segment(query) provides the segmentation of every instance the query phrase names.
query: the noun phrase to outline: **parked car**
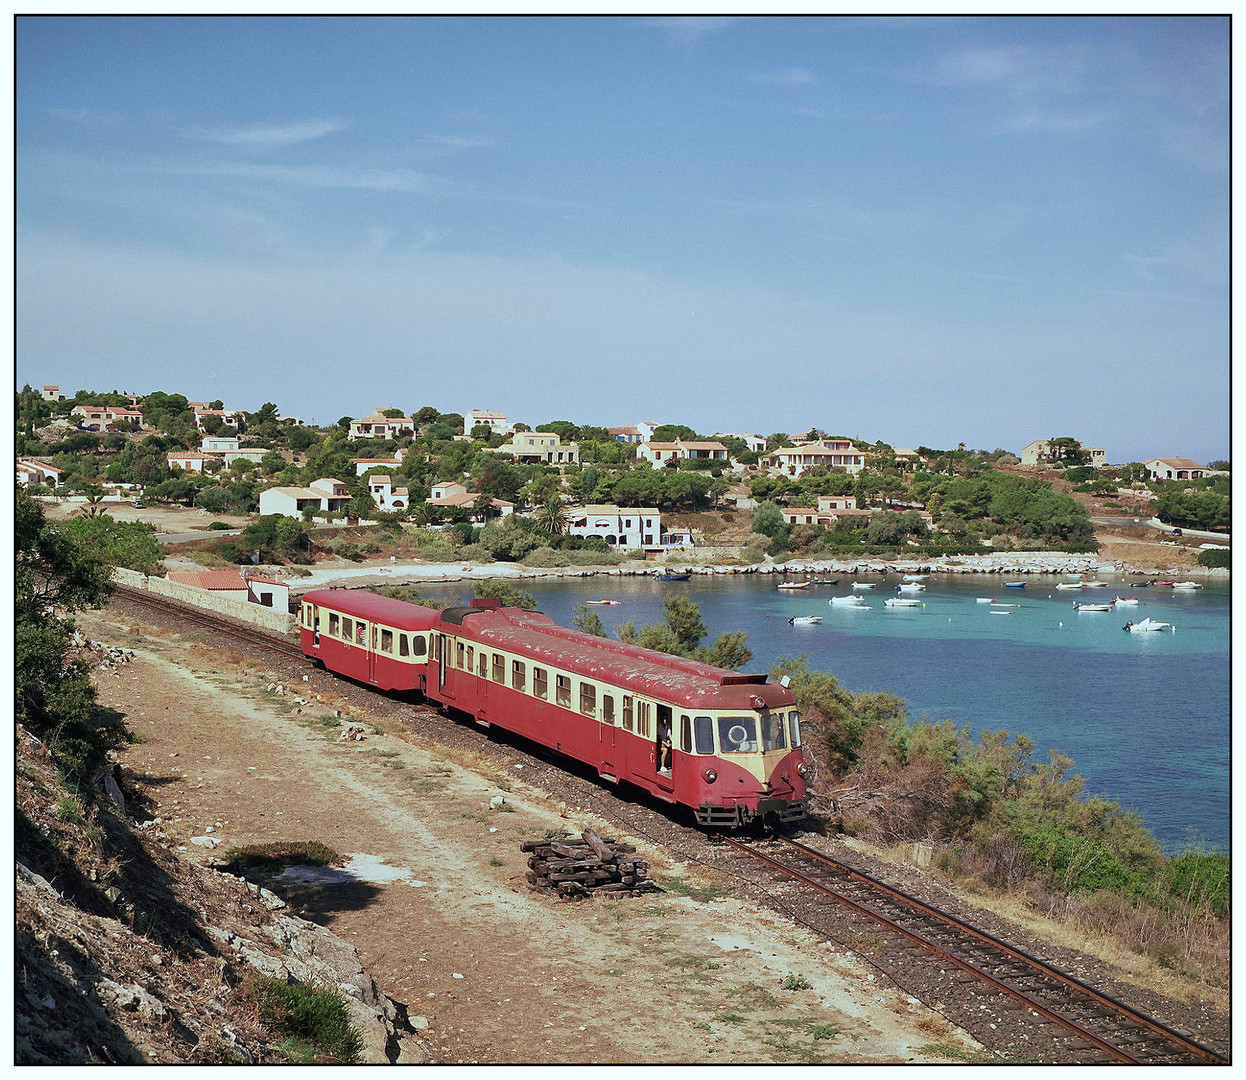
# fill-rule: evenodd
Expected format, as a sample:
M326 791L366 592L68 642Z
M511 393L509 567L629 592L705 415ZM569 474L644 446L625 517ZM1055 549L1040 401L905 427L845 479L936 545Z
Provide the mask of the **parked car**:
M131 504L133 508L145 508L146 504L140 499L134 499Z

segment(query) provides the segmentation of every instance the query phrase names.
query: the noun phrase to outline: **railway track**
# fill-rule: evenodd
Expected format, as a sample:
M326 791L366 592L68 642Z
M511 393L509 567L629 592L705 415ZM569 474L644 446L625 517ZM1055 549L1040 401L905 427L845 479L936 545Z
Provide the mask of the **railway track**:
M805 902L787 900L805 924L819 933L829 906L836 908L832 937L843 935L842 913L846 910L856 925L883 931L901 951L920 956L936 967L950 994L972 1003L978 1030L987 1031L986 1045L1003 1043L1024 1060L1044 1063L1227 1064L1227 1060L1208 1047L1038 959L954 917L805 845L780 837L751 844L722 836L722 843L805 893ZM871 930L856 930L858 940L872 941Z
M575 799L693 862L722 866L709 852L723 847L765 869L769 885L761 888L780 909L821 936L848 946L898 985L1007 1060L1052 1063L1227 1064L1227 1059L1191 1038L1083 984L1075 978L811 848L782 838L750 844L719 836L699 855L687 850L690 831L659 818L650 827L635 817L643 808L588 779L579 784L564 769L529 750L523 761L546 764L561 776L554 786L570 799L570 785L583 788ZM118 598L307 665L299 644L133 588L117 586ZM381 697L405 725L439 739L466 740L480 752L513 752L472 726L446 725L438 713ZM376 700L373 690L339 683L340 687Z

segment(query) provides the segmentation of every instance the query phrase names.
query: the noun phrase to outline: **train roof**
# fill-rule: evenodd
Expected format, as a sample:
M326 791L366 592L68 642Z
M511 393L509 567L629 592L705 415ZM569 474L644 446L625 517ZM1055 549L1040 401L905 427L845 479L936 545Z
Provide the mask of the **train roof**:
M791 690L768 681L764 674L744 674L563 627L542 613L514 608L475 606L444 609L437 620L488 646L520 653L537 662L605 681L643 696L685 707L750 710L763 706L781 708L796 703Z
M346 615L383 623L398 630L417 631L430 629L437 614L434 609L384 596L366 590L331 589L312 591L302 594L303 601Z

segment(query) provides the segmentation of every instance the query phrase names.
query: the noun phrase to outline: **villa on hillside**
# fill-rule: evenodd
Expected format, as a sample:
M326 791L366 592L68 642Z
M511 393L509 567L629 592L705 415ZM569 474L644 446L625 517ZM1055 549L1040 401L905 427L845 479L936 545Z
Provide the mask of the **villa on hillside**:
M687 441L678 439L673 442L644 442L637 447L637 457L650 462L655 465L663 465L670 461L691 460L718 460L726 462L729 457L727 449L723 444L715 441Z
M1174 480L1199 479L1210 474L1211 470L1189 459L1181 458L1154 458L1143 463L1152 480Z
M1035 440L1022 449L1019 456L1022 465L1034 467L1050 463L1050 453L1052 444L1050 440ZM1106 448L1098 448L1082 447L1083 451L1088 457L1088 464L1097 468L1106 465Z
M774 450L761 460L766 467L779 472L785 476L798 477L813 467L841 468L851 474L859 473L865 466L865 455L848 440L824 439L816 442Z
M490 452L509 454L521 463L574 464L579 463L579 445L574 442L563 445L558 433L526 431L513 433L510 442L494 448L487 448Z
M504 435L511 433L514 425L509 424L505 415L484 410L472 410L464 416L464 435L470 436L473 429L478 426L488 427L492 433Z
M625 508L610 504L594 504L568 510L568 534L582 537L600 537L610 548L639 549L654 551L693 546L690 530L668 530L664 528L659 510L649 507Z
M349 428L349 437L353 439L374 438L386 439L413 436L416 432L416 425L412 419L402 415L391 417L383 415L387 411L397 411L383 406L375 408L370 416L351 420Z
M261 516L276 514L292 517L301 517L305 509L338 513L344 510L351 497L345 485L333 478L320 478L306 488L287 486L269 488L261 492L259 498L259 511Z

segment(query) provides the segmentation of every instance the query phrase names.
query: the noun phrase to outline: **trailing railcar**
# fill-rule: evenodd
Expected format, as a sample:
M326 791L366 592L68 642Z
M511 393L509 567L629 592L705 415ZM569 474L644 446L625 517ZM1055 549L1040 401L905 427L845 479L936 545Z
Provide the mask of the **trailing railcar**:
M395 681L389 688L420 688L428 698L472 717L479 724L509 730L592 766L608 781L626 780L663 800L691 807L702 825L739 826L760 817L788 821L804 816L806 770L800 748L800 722L794 694L762 675L741 674L561 627L541 613L502 607L497 600L482 599L440 612L362 593L331 590L304 595L302 626L305 653L319 657L327 668L382 687L387 672ZM377 643L384 628L420 639L425 651L400 663L392 653L369 658L359 644ZM359 639L341 648L350 633ZM336 616L337 631L328 632Z
M365 591L333 589L304 593L300 609L300 638L303 654L333 671L384 690L426 690L430 632L437 611Z

